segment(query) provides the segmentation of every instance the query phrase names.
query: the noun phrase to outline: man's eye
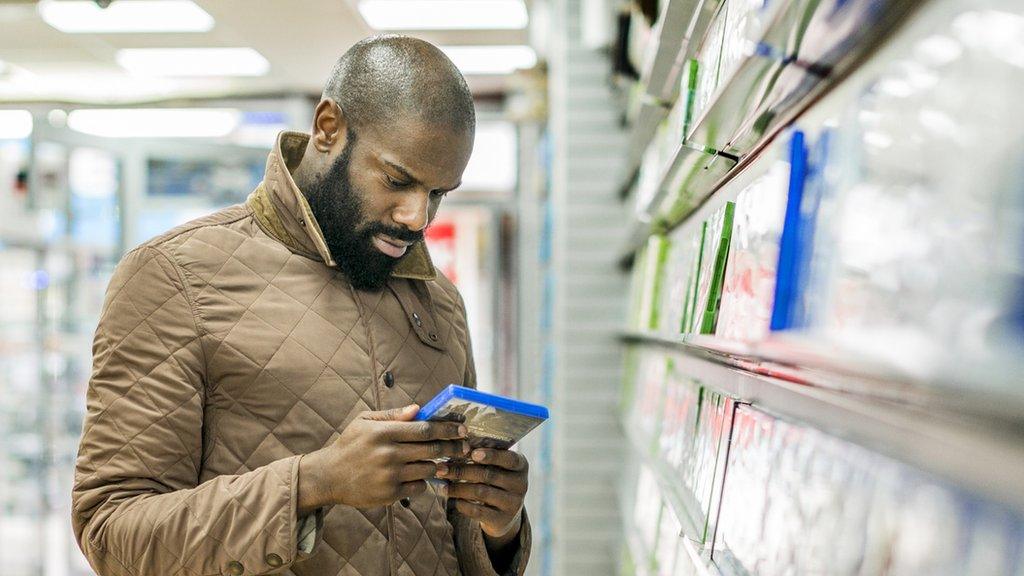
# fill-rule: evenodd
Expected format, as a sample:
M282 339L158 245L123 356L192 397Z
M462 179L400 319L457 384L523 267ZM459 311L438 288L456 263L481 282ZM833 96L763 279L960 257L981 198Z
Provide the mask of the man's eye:
M404 188L409 186L411 184L408 182L399 180L395 180L395 179L386 174L384 175L388 185L394 188Z

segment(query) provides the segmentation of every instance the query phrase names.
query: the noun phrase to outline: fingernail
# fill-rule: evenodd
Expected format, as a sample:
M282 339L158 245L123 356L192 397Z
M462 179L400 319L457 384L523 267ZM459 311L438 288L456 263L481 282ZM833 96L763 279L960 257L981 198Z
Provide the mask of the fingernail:
M485 458L485 452L481 450L475 450L472 455L472 459L478 462L482 462Z
M444 464L439 464L437 467L437 475L440 476L445 476L448 474L449 470L448 466Z
M463 440L462 445L462 452L463 454L467 454L469 453L471 449L469 443Z
M466 437L468 433L468 430L466 426L462 425L461 424L458 428L458 432L459 436L464 437Z

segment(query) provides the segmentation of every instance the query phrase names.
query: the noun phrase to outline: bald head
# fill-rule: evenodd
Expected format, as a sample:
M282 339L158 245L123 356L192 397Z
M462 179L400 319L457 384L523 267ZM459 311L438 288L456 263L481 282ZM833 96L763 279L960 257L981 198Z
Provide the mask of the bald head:
M442 51L426 41L399 35L383 35L367 38L357 43L338 59L323 92L323 98L331 98L338 104L351 128L358 130L363 126L390 126L406 119L414 119L460 132L475 130L475 117L472 96L463 76Z

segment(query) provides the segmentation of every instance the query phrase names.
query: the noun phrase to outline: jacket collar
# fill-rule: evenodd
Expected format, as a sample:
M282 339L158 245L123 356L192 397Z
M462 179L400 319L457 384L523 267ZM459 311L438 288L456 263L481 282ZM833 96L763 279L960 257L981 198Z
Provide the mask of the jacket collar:
M265 231L294 251L308 257L325 262L330 268L337 265L325 242L323 234L304 195L299 189L292 178L291 171L299 164L309 139L308 135L298 132L285 131L280 133L267 160L264 179L248 198L247 204ZM436 279L436 272L425 244L421 241L412 245L393 270L392 277L428 280Z

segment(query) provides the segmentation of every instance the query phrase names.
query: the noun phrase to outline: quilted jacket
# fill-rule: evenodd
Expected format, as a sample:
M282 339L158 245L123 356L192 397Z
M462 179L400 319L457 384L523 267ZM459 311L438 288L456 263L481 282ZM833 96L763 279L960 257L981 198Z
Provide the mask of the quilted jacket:
M76 465L71 520L80 548L100 576L256 574L334 575L495 575L478 523L446 509L446 496L433 490L384 508L358 509L340 505L319 509L307 518L296 517L296 484L299 458L332 442L359 412L427 402L448 383L476 384L463 302L455 287L433 267L424 244L409 249L382 292L356 291L337 269L309 207L290 175L303 153L308 136L285 131L268 158L264 180L246 201L177 228L132 250L121 260L109 285L94 342L94 364L87 395L87 412ZM525 517L509 574L523 574L530 551L530 527ZM309 545L300 546L300 524L315 524Z

